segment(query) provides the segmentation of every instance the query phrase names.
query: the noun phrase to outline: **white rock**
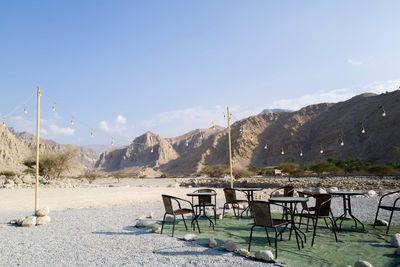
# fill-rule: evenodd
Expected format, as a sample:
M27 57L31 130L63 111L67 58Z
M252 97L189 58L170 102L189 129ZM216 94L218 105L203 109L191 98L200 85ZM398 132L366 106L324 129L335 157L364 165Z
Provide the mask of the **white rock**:
M17 219L16 222L20 227L22 225L22 223L26 217L24 217Z
M18 224L16 219L12 220L8 223L13 224Z
M22 179L21 179L17 177L15 178L14 179L14 183L18 185L24 184L23 183Z
M331 192L338 191L338 188L336 187L330 187L328 190L328 192Z
M285 190L281 189L276 191L272 194L272 197L278 197L283 196L284 192L284 191Z
M391 246L396 247L396 248L400 246L400 235L399 233L395 233L397 234L392 235L391 240Z
M369 190L367 193L368 197L376 197L377 195L377 193L373 190Z
M193 234L187 234L182 238L186 241L194 241L198 239L197 235Z
M142 220L146 219L146 215L141 215L141 216L136 219L138 220Z
M218 244L217 244L216 240L212 237L210 237L208 242L208 246L212 248L217 247Z
M170 216L166 216L165 221L165 222L169 223L173 223L174 221L174 217Z
M270 260L271 262L274 258L274 256L272 252L268 250L260 250L262 251L257 251L255 254L256 259L257 259L269 262Z
M250 252L248 250L244 249L240 249L239 252L241 256L246 257L250 256Z
M236 245L233 241L229 240L227 240L226 242L225 240L224 247L227 251L232 252L236 250Z
M217 213L217 217L219 220L223 220L223 215L224 214L220 213L218 215Z
M47 214L46 216L38 217L37 217L36 221L36 225L45 225L49 223L50 223L51 219Z
M388 226L388 222L385 220L381 219L377 219L376 224L378 226Z
M33 179L30 175L26 175L22 177L22 179L23 183L30 184L35 183L35 179Z
M147 217L148 218L154 218L154 213L152 210Z
M366 261L362 261L360 260L356 262L355 261L354 267L372 267L374 266L370 263Z
M151 232L154 233L161 233L161 227L156 227L152 229Z
M26 227L32 227L36 225L37 218L36 217L36 216L29 216L27 217L22 221L21 226Z
M39 209L36 211L36 216L40 217L47 216L50 212L49 208L47 207Z
M135 227L141 228L144 227L151 225L152 223L151 221L139 220L138 222L137 220Z
M324 194L328 192L323 188L319 187L318 188L314 188L313 191L314 194Z
M15 184L14 180L10 179L7 179L4 184L6 185L6 184L14 186L12 185L16 185Z

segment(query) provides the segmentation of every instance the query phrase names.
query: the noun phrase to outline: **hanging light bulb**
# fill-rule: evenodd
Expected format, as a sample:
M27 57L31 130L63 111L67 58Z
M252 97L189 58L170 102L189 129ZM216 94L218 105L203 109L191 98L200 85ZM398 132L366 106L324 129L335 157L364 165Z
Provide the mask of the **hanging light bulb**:
M74 117L73 116L70 123L72 127L74 124Z
M344 146L344 142L345 141L341 140L340 146Z
M24 114L27 114L28 112L24 104Z
M154 151L152 147L150 152L153 153Z
M324 152L322 148L322 145L320 145L320 154L323 154Z
M265 144L264 149L265 150L269 149L268 148L267 144Z
M281 155L284 155L285 153L283 147L282 147L281 151Z
M52 112L55 112L56 108L55 107L56 103L55 101L52 107Z
M383 108L382 110L383 110L381 115L383 116L381 117L385 117L386 116L386 112Z
M189 145L189 143L187 141L185 145L186 145L187 148Z
M366 132L364 128L363 126L361 132L363 134L367 133Z
M303 152L301 151L299 155L301 157L303 157Z
M91 130L91 134L90 135L92 139L94 135L93 131L93 127Z
M112 137L111 147L112 146L114 146L114 137Z

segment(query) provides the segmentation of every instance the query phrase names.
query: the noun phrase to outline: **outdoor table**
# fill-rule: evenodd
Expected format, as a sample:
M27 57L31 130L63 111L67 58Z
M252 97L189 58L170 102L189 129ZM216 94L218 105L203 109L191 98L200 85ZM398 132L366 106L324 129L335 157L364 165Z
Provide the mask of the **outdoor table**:
M195 216L192 220L192 226L194 222L194 221L198 219L201 215L202 211L203 211L204 218L205 216L210 222L210 226L212 226L214 230L214 222L207 216L205 211L206 209L205 202L203 201L201 201L201 196L215 196L218 194L214 192L200 192L198 193L188 193L187 196L192 197L198 197L199 203L199 212L195 214Z
M352 218L355 223L355 227L357 227L357 223L358 221L361 225L364 232L365 230L364 226L360 220L358 219L352 214L350 197L352 196L365 194L365 192L363 191L332 191L328 192L332 195L336 195L344 197L343 198L343 208L344 212L342 215L335 219L335 222L339 220L341 220L340 224L339 231L341 231L342 221L346 218L347 214Z
M246 211L247 212L250 210L251 213L249 202L254 200L254 191L261 191L264 189L262 188L233 188L236 190L244 192L246 194L248 202L248 206L242 211L241 216L242 217L244 212Z
M303 232L298 228L296 226L294 219L294 215L296 210L296 206L298 203L307 202L309 201L309 199L305 197L271 197L270 199L269 197L269 202L274 203L290 204L289 207L291 208L288 208L291 216L291 229L289 237L289 241L293 230L295 233L297 245L300 251L299 238L303 249L304 247L303 239L300 233L303 234L304 240L305 243L306 241L306 236L304 232Z

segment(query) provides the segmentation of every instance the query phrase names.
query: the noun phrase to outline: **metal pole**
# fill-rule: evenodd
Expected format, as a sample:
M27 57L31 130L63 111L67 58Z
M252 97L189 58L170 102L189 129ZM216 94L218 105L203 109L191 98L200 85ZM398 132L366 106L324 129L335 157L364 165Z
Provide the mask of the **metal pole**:
M231 117L229 111L229 107L227 107L227 114L228 130L228 134L229 152L229 156L230 172L230 176L231 178L230 183L230 187L233 188L233 173L232 160L231 143L230 125L230 121Z
M35 215L38 209L38 197L39 177L39 142L40 122L40 97L41 95L40 90L40 86L38 86L37 89L37 120L36 139L36 175L35 194Z

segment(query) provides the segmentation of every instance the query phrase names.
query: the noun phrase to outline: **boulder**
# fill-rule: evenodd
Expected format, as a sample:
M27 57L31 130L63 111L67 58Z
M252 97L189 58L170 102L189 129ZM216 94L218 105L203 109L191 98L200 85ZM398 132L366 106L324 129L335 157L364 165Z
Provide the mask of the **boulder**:
M236 245L233 241L229 240L227 240L226 242L225 240L224 247L227 251L232 252L236 250Z
M273 261L274 257L273 253L271 251L267 250L260 250L262 251L257 251L255 254L255 258L259 260L267 261L268 262Z
M146 227L154 223L150 221L140 220L138 221L137 221L135 226L139 228Z
M18 224L16 219L14 219L10 221L9 224Z
M49 223L50 223L51 219L47 214L46 216L38 217L37 217L36 221L36 225L45 225Z
M399 233L395 233L397 234L392 235L391 240L391 246L396 247L396 248L400 246L400 235Z
M242 248L242 249L239 250L239 252L241 256L246 257L250 256L250 252L247 250Z
M26 175L22 177L22 179L23 183L28 184L30 184L35 183L35 179L31 176L30 175Z
M366 261L358 260L360 261L355 262L354 267L372 267L374 266L370 263Z
M318 188L314 188L312 192L312 193L317 194L324 194L328 192L323 188L319 187Z
M212 237L210 237L208 241L208 246L212 248L217 247L217 244L216 240Z
M21 226L22 224L22 223L26 217L23 217L16 220L17 225Z
M20 185L24 183L23 182L22 179L21 179L17 177L15 179L14 177L14 182L16 185Z
M381 219L377 219L376 224L376 226L388 226L388 222L385 220Z
M187 234L182 238L186 241L194 241L198 239L198 236L194 234Z
M336 187L330 187L328 190L328 192L331 192L338 191L338 188Z
M43 207L45 208L38 209L35 214L36 216L40 217L47 216L50 212L50 211L48 207Z
M37 220L36 216L29 216L25 218L24 219L21 224L22 227L32 227L36 225Z
M12 189L16 186L13 184L11 184L7 183L9 184L5 184L2 186L6 189Z
M10 179L9 179L5 180L5 181L4 185L8 185L6 184L14 186L15 184L14 180Z
M376 197L379 195L375 192L377 191L372 190L368 190L370 191L367 191L367 196L370 197Z
M150 231L153 233L161 233L161 227L155 227Z

